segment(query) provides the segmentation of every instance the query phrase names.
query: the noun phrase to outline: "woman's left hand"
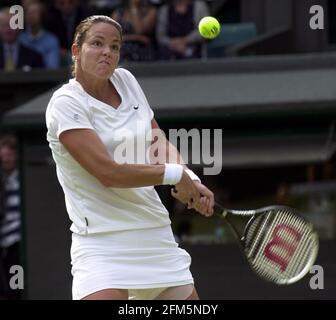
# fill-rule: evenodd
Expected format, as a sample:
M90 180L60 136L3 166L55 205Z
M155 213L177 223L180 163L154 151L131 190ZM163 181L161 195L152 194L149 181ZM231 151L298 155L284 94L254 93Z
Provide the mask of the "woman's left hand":
M188 209L194 209L203 215L209 217L213 215L214 199L214 195L212 191L211 191L204 185L198 181L194 181L195 186L199 192L201 196L200 200L199 205L188 205ZM188 204L188 199L184 199L181 195L177 190L172 189L171 193L173 197L177 199L184 204Z

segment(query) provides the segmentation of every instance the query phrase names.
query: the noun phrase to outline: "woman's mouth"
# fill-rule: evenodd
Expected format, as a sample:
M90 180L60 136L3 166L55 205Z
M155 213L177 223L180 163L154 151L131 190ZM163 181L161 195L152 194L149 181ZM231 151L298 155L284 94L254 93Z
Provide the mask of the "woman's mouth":
M105 64L109 66L111 65L111 63L107 61L102 61L98 63L101 64Z

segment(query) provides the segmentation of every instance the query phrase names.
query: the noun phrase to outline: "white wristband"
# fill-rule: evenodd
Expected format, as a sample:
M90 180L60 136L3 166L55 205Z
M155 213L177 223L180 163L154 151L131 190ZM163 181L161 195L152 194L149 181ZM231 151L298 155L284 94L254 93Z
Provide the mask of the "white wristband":
M188 169L185 170L186 172L193 181L197 181L201 182L201 180L192 170Z
M166 163L165 166L165 170L162 184L165 185L175 185L180 182L181 179L184 171L183 166L179 164L174 164Z

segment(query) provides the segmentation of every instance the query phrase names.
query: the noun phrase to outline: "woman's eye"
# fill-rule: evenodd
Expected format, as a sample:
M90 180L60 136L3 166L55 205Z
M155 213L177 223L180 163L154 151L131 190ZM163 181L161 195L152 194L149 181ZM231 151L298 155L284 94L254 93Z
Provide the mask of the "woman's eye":
M112 49L115 51L119 51L120 49L119 45L112 45Z
M99 41L94 41L93 44L95 46L100 46L103 44Z

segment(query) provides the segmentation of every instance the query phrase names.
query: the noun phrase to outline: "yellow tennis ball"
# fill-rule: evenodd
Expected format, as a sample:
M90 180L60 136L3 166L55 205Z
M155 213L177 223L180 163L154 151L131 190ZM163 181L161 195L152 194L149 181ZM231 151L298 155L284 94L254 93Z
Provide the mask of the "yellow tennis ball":
M213 17L209 16L207 16L203 18L200 21L198 26L199 32L204 38L209 39L213 39L219 35L221 27L217 19Z

